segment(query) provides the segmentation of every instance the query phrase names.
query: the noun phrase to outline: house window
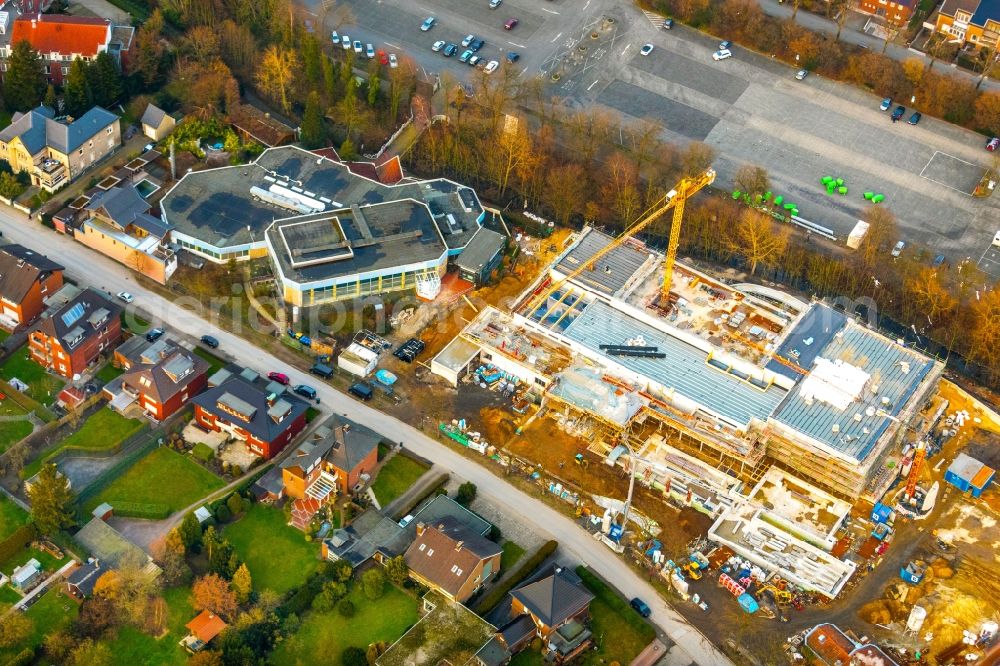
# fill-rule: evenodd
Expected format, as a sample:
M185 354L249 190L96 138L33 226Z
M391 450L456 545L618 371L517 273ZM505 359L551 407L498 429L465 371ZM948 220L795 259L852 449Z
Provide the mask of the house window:
M64 67L66 66L62 67L61 68L62 73L64 76L69 74L69 67Z
M427 554L429 557L433 555L434 550L432 549L428 549Z
M106 134L110 135L111 134L113 133L113 128L114 127L110 126L106 128Z

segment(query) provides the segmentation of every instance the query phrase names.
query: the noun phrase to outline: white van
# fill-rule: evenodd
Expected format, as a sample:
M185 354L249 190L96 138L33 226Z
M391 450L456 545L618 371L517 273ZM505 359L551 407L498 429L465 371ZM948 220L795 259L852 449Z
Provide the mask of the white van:
M992 245L996 247L1000 247L1000 231L997 231L992 242Z

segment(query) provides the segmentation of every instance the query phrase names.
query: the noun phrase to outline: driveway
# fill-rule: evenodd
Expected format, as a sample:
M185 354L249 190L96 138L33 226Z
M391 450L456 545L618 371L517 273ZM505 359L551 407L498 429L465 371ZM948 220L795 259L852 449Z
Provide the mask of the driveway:
M559 541L563 554L585 564L614 585L627 597L640 596L650 602L654 624L686 653L681 659L704 666L723 666L731 663L714 645L689 623L610 550L599 545L569 518L519 490L485 468L409 425L375 410L324 384L318 384L308 372L287 368L292 382L316 385L324 408L343 414L381 434L390 441L402 441L412 451L431 460L454 475L477 484L479 497L490 501L510 515L519 516L538 533ZM238 359L245 366L263 374L280 363L269 353L201 318L200 313L181 307L134 282L128 269L55 232L41 231L18 212L4 208L0 212L0 228L8 240L44 251L60 260L68 276L80 282L114 290L126 289L136 296L135 304L152 315L157 323L167 322L176 330L195 337L208 333L219 339L222 351ZM190 307L201 309L200 303L191 299Z

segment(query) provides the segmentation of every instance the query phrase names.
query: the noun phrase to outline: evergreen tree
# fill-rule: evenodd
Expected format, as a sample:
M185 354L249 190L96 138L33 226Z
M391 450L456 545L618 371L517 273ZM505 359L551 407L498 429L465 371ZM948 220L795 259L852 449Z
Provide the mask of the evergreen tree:
M368 82L367 99L370 106L375 106L377 102L380 89L380 78L377 72L373 72L369 78Z
M187 551L197 552L200 543L202 538L202 527L198 520L193 513L189 513L184 518L179 528L180 537L184 546Z
M121 74L113 58L107 52L101 52L88 67L88 77L91 83L94 104L107 108L113 106L124 95L124 88Z
M33 521L42 534L52 534L61 529L69 527L75 524L72 506L74 495L70 489L68 479L59 473L55 464L49 463L42 467L37 479L28 492L28 497L31 503Z
M93 100L87 74L87 66L81 58L76 58L72 63L64 87L64 98L67 114L74 117L79 117L93 106Z
M235 572L232 579L232 589L236 596L238 603L245 604L249 599L252 593L252 580L251 575L245 563L243 562Z
M50 83L47 88L43 101L44 105L58 112L58 101L54 87Z
M326 132L320 98L316 91L312 91L308 95L301 127L300 138L306 148L313 149L326 145Z
M42 61L39 55L26 39L14 44L8 63L8 67L4 80L4 96L8 110L25 112L38 106L43 100L47 87L47 79Z

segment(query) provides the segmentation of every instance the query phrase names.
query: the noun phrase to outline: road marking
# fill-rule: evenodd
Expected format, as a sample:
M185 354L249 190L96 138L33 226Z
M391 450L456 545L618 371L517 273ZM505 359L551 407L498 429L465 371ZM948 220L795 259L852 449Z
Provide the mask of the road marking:
M516 46L520 48L526 48L526 46L522 44L515 43L510 41L508 41L508 43L514 46Z
M399 49L403 48L395 44L387 42L385 42L385 45L394 48Z
M554 43L556 41L561 37L563 33L561 32L560 31L551 41L550 39L550 43Z
M631 46L631 43L630 43L623 49L622 54L623 56L628 50Z
M550 13L550 14L559 15L559 12L545 8L541 8L543 12L544 11Z
M590 91L599 81L600 80L595 80L587 89L587 91Z
M589 7L591 0L587 0L583 8L583 12L584 11Z

